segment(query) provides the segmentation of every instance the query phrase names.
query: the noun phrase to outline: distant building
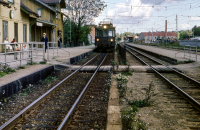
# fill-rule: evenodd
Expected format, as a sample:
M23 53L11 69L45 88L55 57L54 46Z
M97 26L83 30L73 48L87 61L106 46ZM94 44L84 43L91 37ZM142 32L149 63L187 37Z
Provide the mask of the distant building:
M139 39L139 40L145 43L148 43L153 42L157 40L159 40L163 38L165 38L165 32L152 32L154 33L150 32L142 32L141 34L140 32ZM174 32L167 32L167 39L172 40L173 40L177 39L177 34Z
M127 38L129 42L133 42L133 40L134 36L132 35L127 35Z
M90 35L91 41L90 39L91 43L95 43L95 29L96 25L90 25L91 29Z

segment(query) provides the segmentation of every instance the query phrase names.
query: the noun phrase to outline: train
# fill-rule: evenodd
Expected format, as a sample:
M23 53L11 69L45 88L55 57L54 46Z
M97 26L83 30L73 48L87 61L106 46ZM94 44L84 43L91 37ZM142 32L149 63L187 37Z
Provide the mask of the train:
M113 23L110 21L103 21L101 22L100 22L98 26L95 27L95 42L96 50L102 52L107 52L114 51L115 45L116 45L115 42L115 36L116 38L115 31L115 27L113 27Z

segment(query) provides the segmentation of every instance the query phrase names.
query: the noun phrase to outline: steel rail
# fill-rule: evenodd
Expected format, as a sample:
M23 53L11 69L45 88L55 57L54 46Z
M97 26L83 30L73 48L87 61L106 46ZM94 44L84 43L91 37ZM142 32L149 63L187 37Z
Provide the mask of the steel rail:
M48 97L55 91L53 90L56 90L59 86L60 85L64 82L69 79L74 75L78 73L79 70L89 63L99 55L98 53L97 55L96 55L90 60L83 65L81 66L71 74L61 81L59 83L49 90L44 94L38 98L38 99L33 102L28 106L25 108L12 118L0 127L0 130L8 130L12 128L13 126L14 128L14 125L23 119L27 117L27 115L31 113L31 110L33 110L43 102Z
M81 99L83 96L88 87L98 71L101 66L105 60L108 54L107 52L107 54L104 58L100 64L97 68L96 70L89 81L88 82L79 96L69 111L65 117L60 125L57 130L64 130L67 126L67 122L73 112Z
M175 90L178 94L182 96L182 97L192 105L199 111L200 111L200 103L197 101L192 97L185 92L173 83L168 79L165 77L160 73L153 67L150 65L149 65L144 61L136 55L132 53L128 48L127 50L138 59L142 61L140 62L142 62L148 66L155 72L157 73L155 74L157 74L163 79L169 83Z
M146 55L130 47L126 45L127 47L131 49L144 56L162 65L168 68L169 69L170 69L177 73L185 78L187 78L187 79L192 81L193 83L197 84L198 87L200 87L200 82L182 73L164 64Z

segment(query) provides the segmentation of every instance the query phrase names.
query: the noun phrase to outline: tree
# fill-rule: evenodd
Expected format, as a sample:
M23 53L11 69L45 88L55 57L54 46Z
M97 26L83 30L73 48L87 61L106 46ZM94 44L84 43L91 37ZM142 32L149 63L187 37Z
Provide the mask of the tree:
M192 30L194 34L194 36L200 36L200 27L196 27L198 26L196 24L192 29Z
M189 31L181 31L180 34L180 39L188 39L189 37Z
M88 35L88 33L89 35L91 31L91 27L86 25L80 27L80 32L81 32L78 38L79 40L79 42L84 42L86 46L87 45L89 44ZM64 23L64 40L70 42L70 20L71 19L67 18ZM77 34L76 36L78 26L77 25L75 22L71 21L71 41L73 41L75 43L77 42L77 36L76 38ZM75 45L76 46L80 45L79 44L75 44Z
M101 12L102 11L103 11L106 6L104 1L100 0L68 0L66 4L67 6L67 10L69 10L69 12L68 14L71 19L77 26L74 27L74 34L76 38L75 37L74 41L77 46L79 44L80 36L81 35L82 35L81 29L84 25L93 23L94 17L98 17Z

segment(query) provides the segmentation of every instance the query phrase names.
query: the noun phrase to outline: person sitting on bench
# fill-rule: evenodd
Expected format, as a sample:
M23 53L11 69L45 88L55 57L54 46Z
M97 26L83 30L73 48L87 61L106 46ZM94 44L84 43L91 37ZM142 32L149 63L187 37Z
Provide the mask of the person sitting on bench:
M6 45L5 44L6 49L8 49L13 50L12 46L6 43L8 43L8 38L6 37L4 41L4 42Z

